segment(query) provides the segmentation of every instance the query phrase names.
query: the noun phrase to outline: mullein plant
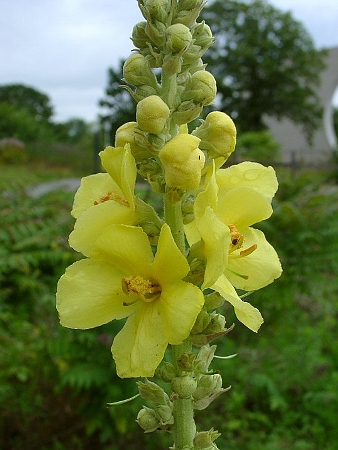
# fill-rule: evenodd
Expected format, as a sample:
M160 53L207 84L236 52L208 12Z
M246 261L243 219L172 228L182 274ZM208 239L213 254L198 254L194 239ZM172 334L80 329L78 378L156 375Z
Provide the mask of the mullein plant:
M69 241L71 247L85 256L69 267L59 281L57 289L57 308L62 326L77 329L90 329L120 318L125 321L123 328L113 339L111 350L118 376L140 378L137 382L140 397L150 403L139 411L137 421L145 432L164 430L172 432L175 450L218 449L214 441L220 434L213 429L197 432L194 419L194 410L203 410L228 389L222 386L222 376L211 368L217 346L210 342L225 335L232 327L226 328L222 308L224 301L233 306L237 319L255 333L264 322L259 310L247 301L247 294L264 287L281 275L282 270L278 256L261 231L254 228L254 224L270 217L272 211L271 202L278 185L274 169L252 162L245 162L225 168L221 168L236 147L236 128L231 118L223 112L215 111L208 114L198 127L189 132L188 124L200 116L205 106L212 104L216 96L216 81L200 59L214 40L208 24L197 20L205 0L137 0L144 20L134 25L132 39L135 49L124 65L123 72L125 86L137 103L135 122L124 123L116 132L115 143L99 153L104 172L84 177L75 196L72 214L76 220ZM134 193L137 174L150 184L152 191L163 198L164 208L163 217ZM167 387L167 392L152 379Z

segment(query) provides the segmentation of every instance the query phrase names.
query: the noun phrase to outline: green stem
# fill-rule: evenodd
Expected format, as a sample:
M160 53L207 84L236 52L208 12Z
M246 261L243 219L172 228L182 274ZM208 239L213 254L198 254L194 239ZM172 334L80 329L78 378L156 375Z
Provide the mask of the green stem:
M193 402L192 398L187 398L173 397L173 404L174 426L173 435L174 433L174 446L175 450L193 450L193 442L196 432L196 428L194 418ZM178 247L185 256L185 237L183 225L183 219L180 201L172 204L165 194L165 219L171 229L173 237ZM172 351L173 363L175 366L178 376L183 375L182 371L179 367L179 360L182 354L191 352L191 344L189 338L180 345L172 346Z

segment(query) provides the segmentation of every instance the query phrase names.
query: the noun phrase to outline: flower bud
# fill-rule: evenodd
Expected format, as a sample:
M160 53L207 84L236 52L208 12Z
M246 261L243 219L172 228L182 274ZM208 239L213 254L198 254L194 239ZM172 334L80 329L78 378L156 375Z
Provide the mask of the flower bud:
M174 54L179 53L188 49L190 45L192 40L192 36L189 28L182 24L178 23L172 25L167 28L166 33L166 42L167 48L170 52Z
M194 45L201 47L204 51L208 48L213 44L214 40L210 27L203 21L203 22L196 24L192 29L192 36L194 41Z
M172 391L177 394L180 398L190 398L194 392L197 386L197 383L195 379L188 375L186 375L179 377L175 377L172 381Z
M174 20L174 23L181 23L187 26L192 26L195 22L199 14L205 3L205 0L181 0L178 4L178 11Z
M131 152L136 162L139 162L146 158L149 158L150 154L149 150L145 146L140 144L142 140L137 138L137 132L138 128L136 122L127 122L118 128L115 135L115 147L124 147L126 143L130 145Z
M149 19L153 22L158 21L164 23L166 22L167 17L171 4L170 0L143 0L143 6L146 12L145 14L145 18ZM141 6L141 10L143 9Z
M171 382L176 375L177 375L176 370L173 364L169 362L165 361L163 363L160 367L156 369L156 375L164 381L167 382Z
M152 432L159 428L161 424L160 425L160 420L157 418L155 413L152 409L145 407L143 407L139 412L136 420L140 427L147 433Z
M201 140L200 148L207 151L210 158L215 158L220 156L227 159L234 150L236 143L236 128L234 123L228 115L219 111L210 112L201 126L194 130L192 134L200 138Z
M165 174L165 181L168 187L170 188L186 190L195 190L199 185L201 177L201 172L204 166L205 158L204 154L198 147L199 139L188 134L179 134L169 141L159 152L159 156L164 168Z
M131 39L136 48L142 49L147 47L149 40L149 38L146 33L145 30L147 22L143 21L138 23L133 27L132 35Z
M211 335L219 333L224 331L226 321L224 316L215 312L211 312L213 313L210 313L210 319L211 319L208 325L202 332L206 335Z
M214 442L221 434L216 431L212 428L211 430L197 433L194 439L194 450L217 450L217 448Z
M154 134L160 134L163 130L167 122L170 115L170 111L167 105L158 95L152 95L141 100L137 105L136 114L136 119L139 126L143 131L148 132Z
M201 347L197 356L195 360L195 370L201 373L204 373L208 371L209 366L214 358L214 354L216 350L216 345L211 346L209 345L204 345L206 346Z
M197 318L193 327L192 328L191 333L194 334L201 333L206 327L209 323L210 322L210 318L208 312L204 309L202 309L197 317Z
M145 383L141 381L137 382L138 389L140 394L143 399L150 401L156 405L169 405L170 401L168 396L162 388L155 383L150 381L146 379Z
M208 375L201 375L197 382L197 387L193 395L194 399L199 400L210 396L215 392L222 388L222 379L220 374L212 374Z
M166 425L170 425L174 423L174 418L172 412L172 406L161 405L156 407L155 406L154 411L156 416L159 420L162 427Z
M180 125L191 122L199 116L203 109L203 105L196 105L192 100L188 101L182 102L172 115L172 117L174 121L177 125Z
M186 100L191 99L195 104L199 104L205 106L210 105L214 100L216 96L217 90L215 78L213 76L210 72L204 70L200 70L194 73L193 73L181 97L182 100Z
M150 67L146 57L139 53L134 53L126 60L123 66L123 76L127 83L134 85L134 86L149 85L156 90L157 85L156 76L152 71Z
M218 292L214 292L205 296L205 301L204 306L208 311L216 309L222 306L223 305L225 300L224 299Z

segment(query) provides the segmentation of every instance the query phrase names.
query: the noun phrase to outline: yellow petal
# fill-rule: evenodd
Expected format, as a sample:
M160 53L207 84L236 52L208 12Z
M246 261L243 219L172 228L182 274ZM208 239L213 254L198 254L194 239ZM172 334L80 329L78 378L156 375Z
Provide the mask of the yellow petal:
M264 321L259 310L251 305L251 304L240 299L235 290L231 284L223 274L212 287L217 292L228 302L233 305L237 318L247 327L256 333Z
M105 228L115 223L125 224L130 225L134 223L135 219L135 212L127 206L122 205L114 201L109 201L92 206L82 213L75 222L74 228L69 237L69 243L72 248L88 257L92 256L97 237L102 233Z
M220 197L233 188L241 186L253 189L262 194L270 203L278 187L278 181L274 170L271 166L266 167L258 163L246 161L236 165L233 165L228 168L217 170L216 177L220 190Z
M228 270L225 273L230 282L237 288L248 291L256 290L262 288L271 283L282 274L282 268L277 254L273 247L268 243L262 231L252 228L248 228L241 233L244 235L244 244L242 249L236 250L229 258ZM256 244L258 248L250 254L241 258L236 258L240 251ZM235 273L245 275L249 278L244 279L234 274Z
M153 275L161 284L171 283L175 280L180 280L186 276L190 269L189 265L186 259L178 248L172 236L170 228L167 224L164 224L161 229L156 254L152 265Z
M272 208L270 203L263 195L252 189L245 187L238 187L229 191L219 200L218 204L217 215L223 223L227 225L232 224L236 226L239 231L240 231L256 223L266 219L272 215Z
M116 182L111 178L109 174L103 173L97 173L99 174L90 175L81 179L81 184L75 195L72 213L73 217L77 218L81 213L97 203L101 203L101 199L105 197L108 193L113 192L122 197L124 196L123 192Z
M95 247L92 258L105 260L119 268L126 276L135 275L139 275L147 278L152 276L150 266L153 260L153 254L149 243L148 236L143 232L142 228L132 226L117 224L113 224L106 228L101 234L95 242Z
M159 302L159 306L163 322L163 330L167 337L169 343L176 345L180 344L185 339L188 337L197 317L203 306L204 302L204 297L201 290L196 286L183 281L176 281L175 283L165 286L162 292Z
M135 161L131 153L130 147L128 144L123 147L117 147L115 148L110 146L99 153L103 167L117 184L123 192L125 197L129 203L129 207L133 207L134 201L134 193L137 171Z
M163 320L160 312L158 308L158 302L155 301L150 303L143 303L142 306L136 313L129 317L122 330L118 333L113 342L112 348L112 352L116 365L117 374L122 378L135 377L152 377L156 369L162 360L168 343L163 327Z
M92 328L109 322L114 319L120 319L128 316L134 311L137 305L123 306L123 301L128 301L128 297L123 292L121 288L121 281L122 275L120 271L106 263L85 259L77 262L67 268L65 274L59 279L56 296L56 304L60 319L61 324L66 327L83 329Z

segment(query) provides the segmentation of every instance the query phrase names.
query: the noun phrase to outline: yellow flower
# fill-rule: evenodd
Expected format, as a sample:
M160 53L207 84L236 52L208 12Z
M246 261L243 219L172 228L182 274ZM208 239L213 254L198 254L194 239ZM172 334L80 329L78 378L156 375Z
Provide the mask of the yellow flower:
M156 253L154 257L147 235L140 228L128 225L114 224L105 229L96 241L92 259L80 260L69 267L59 281L57 292L57 307L61 323L64 327L85 329L95 327L117 319L128 318L123 328L113 340L112 353L116 363L117 372L120 377L151 377L162 360L168 344L179 345L187 338L204 302L203 294L198 287L181 280L189 273L189 264L174 242L170 229L166 224L162 227Z
M210 288L217 291L234 306L237 317L250 329L257 331L263 320L258 310L248 303L241 300L234 288L249 291L257 290L265 286L281 275L282 270L278 256L261 231L250 226L266 219L272 214L271 200L277 188L277 182L274 170L270 167L267 168L257 163L246 162L230 168L214 171L205 190L198 194L194 206L195 220L186 226L186 233L190 244L202 240L205 246L213 247L216 251L211 258L205 251L206 267L203 289ZM218 234L210 228L205 225L205 212L209 206L212 210L211 214L213 219L208 221L218 230ZM219 234L222 229L220 225L228 227L228 236L223 230L223 239L219 240ZM220 262L217 267L214 261L215 257Z
M80 187L75 195L72 215L77 219L74 228L69 238L69 242L72 247L86 256L90 256L96 237L108 226L114 223L134 224L136 216L135 211L134 192L136 177L136 165L128 144L124 147L108 147L100 153L101 162L107 173L99 173L82 178Z
M204 166L205 158L204 154L198 147L200 139L189 134L183 133L177 135L165 144L163 148L159 151L159 156L164 168L165 174L165 181L168 187L170 188L186 190L186 189L191 190L198 188L201 178L201 172Z

